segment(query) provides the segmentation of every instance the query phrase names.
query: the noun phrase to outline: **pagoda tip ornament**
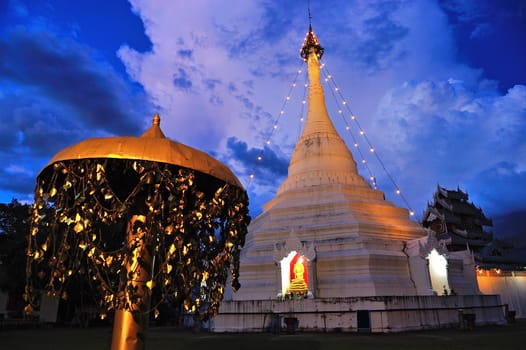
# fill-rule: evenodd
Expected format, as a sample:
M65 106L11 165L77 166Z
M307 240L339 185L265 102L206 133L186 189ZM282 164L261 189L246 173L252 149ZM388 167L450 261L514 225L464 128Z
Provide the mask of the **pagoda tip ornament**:
M309 30L304 40L303 46L302 47L300 51L300 56L304 59L305 63L308 59L311 49L312 48L319 59L321 59L323 55L324 51L324 48L320 45L318 40L312 29L312 25L309 25Z

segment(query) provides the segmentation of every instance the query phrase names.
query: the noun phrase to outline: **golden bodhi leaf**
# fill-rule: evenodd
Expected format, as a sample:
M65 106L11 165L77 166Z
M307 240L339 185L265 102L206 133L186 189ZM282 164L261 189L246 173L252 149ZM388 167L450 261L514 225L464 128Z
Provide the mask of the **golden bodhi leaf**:
M216 313L231 270L233 290L239 288L239 256L250 220L248 213L248 197L243 189L208 175L177 166L149 161L118 159L77 159L69 161L60 161L44 169L37 180L27 261L27 302L32 305L37 300L40 287L52 295L73 295L68 290L72 278L83 280L90 292L106 310L127 309L150 298L152 311L168 296L182 304L186 310L205 318ZM142 220L132 222L128 220L139 213ZM142 273L142 287L134 281Z

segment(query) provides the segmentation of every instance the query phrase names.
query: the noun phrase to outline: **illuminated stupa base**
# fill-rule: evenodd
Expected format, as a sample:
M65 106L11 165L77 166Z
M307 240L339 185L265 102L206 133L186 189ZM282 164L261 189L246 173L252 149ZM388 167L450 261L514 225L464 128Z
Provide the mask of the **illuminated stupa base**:
M351 185L332 185L328 184L307 189L290 190L279 195L265 206L265 212L252 222L241 259L241 282L243 287L233 295L234 300L246 300L275 298L278 292L287 293L281 278L276 278L276 265L292 251L300 252L308 260L309 290L315 298L347 297L381 295L393 295L393 286L396 286L396 295L417 295L415 284L411 281L407 255L404 251L405 239L425 236L425 232L418 224L409 220L407 211L385 201L381 192L372 189L359 191L370 195L359 196ZM424 294L432 295L433 291L429 288Z

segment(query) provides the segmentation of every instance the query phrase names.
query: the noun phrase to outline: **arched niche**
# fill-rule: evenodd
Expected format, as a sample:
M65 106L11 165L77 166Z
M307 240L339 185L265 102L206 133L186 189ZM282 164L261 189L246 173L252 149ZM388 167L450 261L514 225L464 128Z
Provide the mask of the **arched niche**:
M297 295L313 297L316 283L316 278L315 261L316 255L313 242L301 242L293 229L285 242L277 242L274 246L274 251L273 258L279 270L279 283L280 289L277 295L282 298Z
M448 264L447 259L444 255L439 253L436 249L432 249L427 256L429 273L432 288L434 292L438 295L445 295L449 294L450 289L449 285L448 276Z

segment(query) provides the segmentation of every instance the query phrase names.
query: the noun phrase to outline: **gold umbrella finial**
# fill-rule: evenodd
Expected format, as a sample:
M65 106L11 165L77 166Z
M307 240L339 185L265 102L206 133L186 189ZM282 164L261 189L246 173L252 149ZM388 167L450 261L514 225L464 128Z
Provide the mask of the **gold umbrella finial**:
M153 118L152 121L152 125L160 125L160 117L158 113L156 113Z
M157 112L152 119L152 125L148 130L143 133L142 137L151 138L166 138L160 127L160 122L161 118Z

